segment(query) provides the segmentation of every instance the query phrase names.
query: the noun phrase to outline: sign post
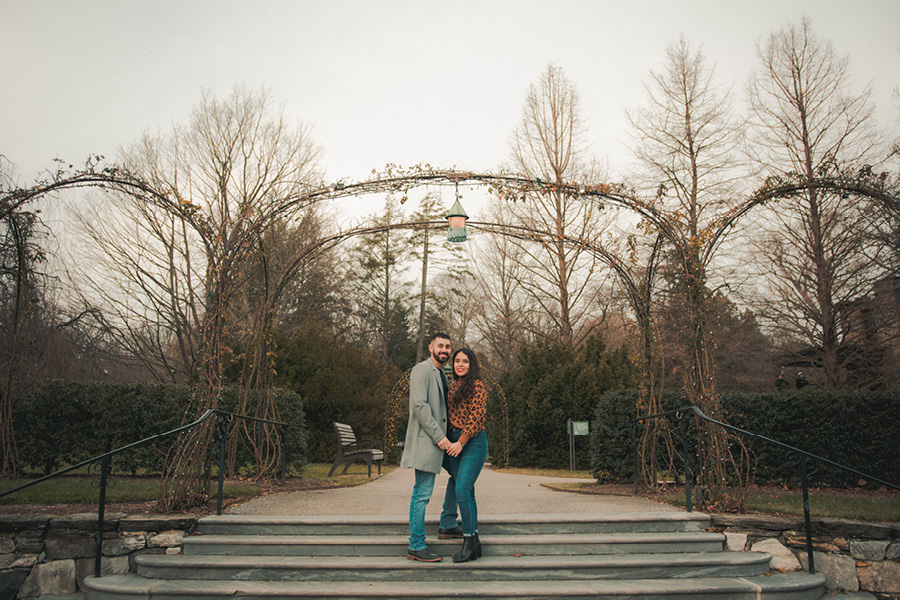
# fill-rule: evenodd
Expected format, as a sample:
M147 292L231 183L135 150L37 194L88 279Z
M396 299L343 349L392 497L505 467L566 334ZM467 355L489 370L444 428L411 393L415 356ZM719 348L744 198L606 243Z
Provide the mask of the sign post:
M572 419L568 419L567 424L567 428L569 440L570 454L570 471L574 472L575 468L575 436L586 436L589 432L589 422L585 421L573 421Z

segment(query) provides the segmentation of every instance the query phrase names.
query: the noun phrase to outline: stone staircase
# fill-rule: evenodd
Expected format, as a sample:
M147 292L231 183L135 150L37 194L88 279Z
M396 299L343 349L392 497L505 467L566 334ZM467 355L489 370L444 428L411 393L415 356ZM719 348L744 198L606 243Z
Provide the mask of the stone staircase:
M104 600L135 598L172 600L234 598L322 598L345 599L380 598L517 598L579 598L628 599L675 598L817 600L823 597L824 577L802 573L770 574L768 554L745 552L724 552L724 535L707 531L709 517L698 513L663 512L595 515L487 515L480 518L480 536L485 548L482 559L456 565L449 559L460 547L460 540L437 541L435 523L429 524L429 547L447 557L438 564L406 560L407 524L403 517L323 517L213 516L199 520L198 534L184 539L184 555L146 554L136 557L137 573L86 579L87 599Z

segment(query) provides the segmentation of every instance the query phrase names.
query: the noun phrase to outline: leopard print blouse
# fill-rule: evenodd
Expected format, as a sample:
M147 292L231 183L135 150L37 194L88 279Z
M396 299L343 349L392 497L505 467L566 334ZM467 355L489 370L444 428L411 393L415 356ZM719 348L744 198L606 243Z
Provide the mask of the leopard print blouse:
M448 404L449 420L452 426L459 428L471 438L484 429L486 415L487 391L481 380L475 380L475 392L470 398L464 398L460 403L453 400L455 391L459 386L459 382L455 381L450 384L448 398L450 398Z

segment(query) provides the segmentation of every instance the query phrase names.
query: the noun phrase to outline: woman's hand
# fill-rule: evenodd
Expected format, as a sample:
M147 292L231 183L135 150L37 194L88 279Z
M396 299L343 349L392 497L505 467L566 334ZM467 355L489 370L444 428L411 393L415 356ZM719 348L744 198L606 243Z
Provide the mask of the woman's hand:
M453 457L457 457L461 453L463 446L459 441L450 444L446 451L449 456Z

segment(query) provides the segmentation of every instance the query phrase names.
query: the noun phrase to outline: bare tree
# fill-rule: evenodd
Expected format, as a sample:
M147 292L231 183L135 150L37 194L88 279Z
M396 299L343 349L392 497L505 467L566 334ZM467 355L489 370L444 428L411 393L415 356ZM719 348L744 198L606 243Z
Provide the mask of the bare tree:
M496 368L501 372L512 373L518 366L519 349L531 339L529 320L534 313L534 306L529 305L529 298L520 290L520 283L524 277L521 245L504 236L492 235L485 238L478 246L476 261L478 265L475 275L477 286L477 295L481 300L474 316L474 325L490 351Z
M445 271L438 274L434 279L434 288L440 290L440 295L435 302L439 319L436 329L449 333L455 347L481 347L481 339L475 323L482 308L482 297L478 291L478 285L473 273L467 271L462 273L453 273Z
M589 318L601 303L601 287L592 276L598 266L596 258L576 245L565 244L565 238L590 240L597 235L601 225L600 212L596 204L585 200L565 186L577 182L591 182L596 176L596 166L587 159L577 91L561 69L550 65L537 84L530 87L526 99L521 122L511 137L511 167L526 177L547 184L543 190L526 194L524 201L507 201L499 218L507 222L551 234L551 239L538 244L513 240L519 247L522 263L523 276L518 283L522 290L530 296L545 321L540 328L541 336L551 330L564 344L575 345L590 334Z
M203 249L200 239L186 221L139 198L123 195L108 203L103 196L94 197L89 205L70 212L84 238L71 262L72 278L82 306L101 307L105 327L115 345L131 356L159 381L187 382L195 371L202 318L206 308ZM140 164L139 153L151 150L139 144L134 147L129 160Z
M700 258L705 242L703 236L716 227L724 214L739 203L735 193L735 156L740 130L732 114L727 90L716 84L714 67L707 63L701 51L692 51L686 41L682 40L668 46L666 62L660 72L651 71L651 82L646 86L647 105L628 115L634 131L634 153L645 169L640 180L646 186L656 188L655 210L666 217L674 225L671 235L677 237L669 263L671 305L678 312L681 325L688 333L683 353L685 386L691 399L699 402L704 396L715 397L714 368L705 320L709 298L708 265Z
M805 18L799 26L789 25L772 34L759 50L760 66L748 85L751 114L751 154L765 175L805 183L869 161L880 140L875 133L868 89L856 94L849 89L848 60L836 54L830 43L817 37ZM859 198L847 193L837 193L811 186L768 207L767 219L771 234L760 242L767 285L763 314L771 326L818 352L811 360L821 370L824 388L837 389L845 383L847 362L853 358L841 350L840 306L863 294L871 284L874 248L865 244L869 229Z
M678 354L685 392L690 402L709 415L719 416L713 341L710 337L710 314L712 295L709 283L709 269L721 237L722 221L740 202L735 192L735 151L740 139L740 130L732 114L727 90L716 83L714 67L707 63L701 51L693 51L683 39L669 46L662 71L652 71L647 90L647 105L628 115L635 135L634 152L644 168L640 181L647 187L657 189L651 208L654 221L665 241L668 259L663 265L667 285L663 306L670 308L670 318L676 325ZM740 493L733 500L725 488L726 468L734 465L739 475L746 474L740 458L734 459L724 432L716 428L703 426L703 484L713 492L710 500L725 504L744 501Z
M222 357L226 351L226 330L229 308L265 232L278 221L290 218L305 206L297 201L317 175L317 151L306 130L289 123L282 112L273 110L266 92L254 93L238 87L224 101L205 93L186 126L176 126L169 133L146 137L124 153L124 167L143 182L126 193L156 210L181 217L186 225L154 215L143 218L143 228L153 230L161 222L166 230L157 232L153 253L142 252L146 244L133 250L147 268L139 282L122 274L126 295L134 295L138 313L145 313L158 304L167 305L163 315L179 318L194 358L192 374L198 383L194 399L185 411L185 421L192 419L207 409L216 407L224 381ZM159 501L166 510L203 502L207 493L201 471L212 436L212 425L193 429L178 440L169 454ZM168 344L179 345L177 329L171 325L160 330L171 335ZM141 221L140 210L133 220Z

